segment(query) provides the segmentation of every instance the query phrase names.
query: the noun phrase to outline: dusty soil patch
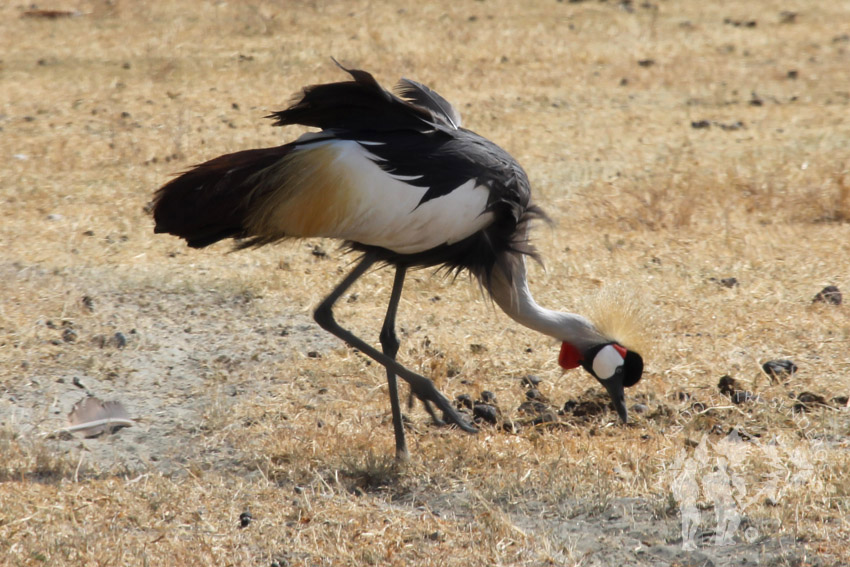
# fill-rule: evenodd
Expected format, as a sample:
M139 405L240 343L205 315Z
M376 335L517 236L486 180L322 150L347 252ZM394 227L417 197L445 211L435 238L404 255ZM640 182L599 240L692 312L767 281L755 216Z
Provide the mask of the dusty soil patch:
M847 302L811 301L827 286L850 290L850 230L848 4L832 2L392 2L81 2L73 6L1 5L0 24L0 198L0 564L312 565L738 565L847 565L850 533L850 416L835 400L850 395ZM351 263L331 242L306 242L228 255L226 246L192 252L175 239L154 235L145 207L154 189L188 166L228 151L279 144L300 132L275 130L262 121L303 85L342 78L328 57L370 70L386 85L405 75L430 85L458 105L466 125L505 146L528 170L537 200L558 223L535 233L547 270L532 267L531 285L543 306L586 312L596 296L619 308L640 304L648 342L646 378L628 394L634 423L621 428L582 372L559 373L556 345L507 321L468 284L412 273L400 308L401 360L435 379L449 397L465 394L494 408L475 437L433 427L419 408L410 411L412 464L394 469L385 379L382 370L316 329L309 312ZM85 391L124 403L138 424L100 439L47 438ZM364 337L377 338L391 279L382 271L365 277L339 307L340 319ZM731 547L712 546L719 481L742 516ZM683 551L680 510L690 491L701 520L692 551ZM793 360L794 376L769 377L761 367L770 360ZM520 381L532 373L541 379L533 401ZM735 382L731 397L717 388L726 374ZM543 403L543 412L519 410L528 401ZM53 18L30 13L53 10L73 15Z

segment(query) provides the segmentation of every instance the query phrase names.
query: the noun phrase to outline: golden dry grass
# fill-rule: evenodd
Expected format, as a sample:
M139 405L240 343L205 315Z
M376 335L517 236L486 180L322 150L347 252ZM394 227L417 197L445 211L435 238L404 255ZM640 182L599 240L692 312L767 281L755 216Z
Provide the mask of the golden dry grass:
M812 305L811 298L826 284L850 291L850 4L828 1L628 2L199 2L79 2L77 18L25 18L22 4L0 7L0 243L0 412L0 565L271 565L400 565L585 564L580 545L521 521L543 511L560 519L628 496L652 503L661 522L670 512L671 466L706 433L736 427L763 441L738 467L752 496L767 485L773 471L763 448L775 436L788 483L775 506L761 500L744 512L767 539L793 538L794 560L775 555L764 564L802 564L814 557L844 564L850 535L850 420L846 409L794 413L788 392L850 395L848 306ZM420 409L413 412L412 464L400 472L386 459L393 447L383 372L338 343L317 357L270 355L288 340L254 332L287 316L305 318L350 262L328 242L297 243L228 255L226 244L194 252L173 238L154 235L144 208L153 190L187 166L229 151L281 143L299 132L269 128L261 116L283 107L302 85L342 78L328 57L371 71L387 86L403 74L432 86L458 106L468 127L498 142L524 164L539 202L558 223L535 233L547 269L532 268L531 284L541 305L582 312L613 289L640 303L648 367L644 380L627 395L651 406L630 428L608 427L604 418L509 433L486 427L476 437L430 427ZM420 271L412 275L400 308L401 361L432 376L449 395L491 390L511 418L524 397L517 378L533 372L545 380L540 389L557 404L584 396L592 381L579 371L560 376L556 345L509 322L462 279L453 283ZM220 346L228 354L198 361L200 422L184 426L198 455L167 475L153 462L142 472L90 457L98 440L63 444L42 438L68 409L47 398L39 407L22 408L22 394L80 373L118 386L139 376L126 356L162 361L160 389L170 386L161 332L188 326L202 355ZM376 338L392 279L382 271L357 284L357 300L340 304L338 317L364 336ZM731 374L764 401L735 407L715 387L721 375ZM791 358L801 367L789 386L771 385L759 366L771 358ZM131 354L105 354L90 339L138 328ZM810 467L805 483L790 482L803 453ZM59 340L64 320L81 335L75 344ZM686 390L703 404L695 410L675 396ZM246 508L256 519L247 530L236 527ZM94 313L80 303L85 294L96 300ZM146 415L139 428L152 428L158 418ZM716 282L737 277L737 288ZM318 244L330 257L310 254Z

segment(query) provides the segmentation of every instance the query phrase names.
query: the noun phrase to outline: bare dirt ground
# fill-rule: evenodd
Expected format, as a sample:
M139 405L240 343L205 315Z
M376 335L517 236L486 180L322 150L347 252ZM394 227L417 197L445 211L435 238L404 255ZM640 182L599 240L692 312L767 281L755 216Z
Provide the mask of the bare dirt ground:
M846 306L811 300L826 285L850 291L850 5L837 2L486 2L86 2L0 8L0 565L840 565L848 564L850 454L850 323ZM145 207L157 187L192 164L229 151L279 144L300 132L270 128L261 117L284 106L302 85L344 78L329 57L372 71L387 87L403 75L429 84L457 105L467 125L508 149L528 170L538 202L557 223L535 232L547 269L532 267L531 286L543 306L592 313L600 304L638 312L644 331L645 379L628 393L634 422L619 427L588 375L557 371L557 345L510 322L463 277L453 282L425 271L412 274L400 307L401 361L434 379L448 396L494 394L499 417L474 436L432 426L420 408L409 410L412 463L396 467L383 370L317 328L310 311L353 261L329 241L310 241L230 254L226 244L195 252L169 236L154 236ZM135 426L92 440L59 433L73 404L89 394L124 403ZM364 337L377 338L392 278L378 271L362 281L338 308L339 318ZM771 380L761 365L776 358L794 361L797 372ZM722 515L735 518L728 545L715 545ZM522 380L530 374L541 380L532 394Z

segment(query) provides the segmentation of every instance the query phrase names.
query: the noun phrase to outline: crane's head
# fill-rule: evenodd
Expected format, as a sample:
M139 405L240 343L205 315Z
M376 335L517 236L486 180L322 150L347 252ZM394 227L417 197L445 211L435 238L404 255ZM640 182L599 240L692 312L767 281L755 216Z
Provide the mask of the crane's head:
M605 388L609 394L620 418L625 423L628 419L624 389L635 385L641 378L643 370L643 358L636 352L628 350L616 342L612 342L594 345L582 353L574 345L563 341L559 358L559 363L562 368L569 369L581 366L596 378Z

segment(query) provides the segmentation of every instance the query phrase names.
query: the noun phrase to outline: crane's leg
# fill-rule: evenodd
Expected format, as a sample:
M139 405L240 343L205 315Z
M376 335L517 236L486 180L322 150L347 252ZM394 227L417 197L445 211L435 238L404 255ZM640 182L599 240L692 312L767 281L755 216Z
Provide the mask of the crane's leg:
M321 303L314 313L315 320L321 327L384 366L387 370L407 381L413 393L428 406L428 402L433 403L443 414L447 421L470 433L476 433L476 429L465 421L447 399L437 389L431 380L409 370L391 357L379 351L349 331L343 328L335 321L332 310L333 306L351 285L376 263L377 255L368 252L355 267Z
M396 271L390 299L385 319L381 331L380 337L383 353L395 360L400 344L399 340L395 332L395 322L398 308L407 268L399 266ZM388 368L387 374L391 403L396 444L396 458L400 461L405 461L409 459L409 455L406 444L395 373ZM423 398L422 403L436 425L442 426L446 423L437 416L429 400ZM414 395L411 390L409 405L411 407Z
M384 354L395 360L400 344L395 331L395 321L406 272L406 267L399 266L396 270L394 281L385 319L380 334L380 341ZM396 461L409 461L409 453L407 448L395 373L390 368L386 368L396 445Z

